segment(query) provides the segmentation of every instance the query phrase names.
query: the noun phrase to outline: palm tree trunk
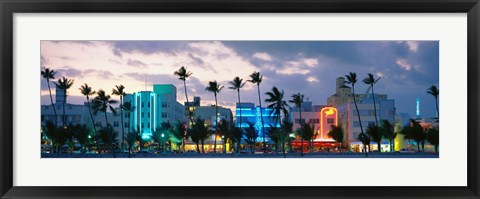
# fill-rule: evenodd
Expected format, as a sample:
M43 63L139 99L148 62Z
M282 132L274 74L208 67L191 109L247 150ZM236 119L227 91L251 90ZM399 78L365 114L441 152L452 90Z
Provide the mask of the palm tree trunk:
M435 96L436 105L437 113L437 119L439 119L439 111L438 102L438 98L439 97Z
M123 149L125 142L124 124L123 117L124 117L123 113L123 109L124 108L120 107L121 114L120 118L121 116L121 126L120 124L122 131L122 152L123 150ZM123 105L123 96L121 95L120 97L121 105Z
M240 117L239 127L241 131L242 128L242 110L241 106L240 91L241 90L237 89L238 102ZM240 152L240 147L241 137L237 142L237 147L236 151L238 155Z
M241 129L242 125L242 113L241 104L240 95L240 91L241 90L237 89L238 103L239 108L240 112L239 110L240 116L240 121L239 126Z
M97 137L98 139L98 137L96 128L94 119L92 114L91 109L90 101L88 95L87 96L87 104L89 112L90 117L92 121L92 126L94 130L95 136L96 140L97 139L96 143L97 147L97 151L100 153L100 147L98 141Z
M373 84L371 85L372 89L372 96L374 107L374 109L375 123L378 128L377 114L376 109L376 105L374 93L374 88Z
M54 124L56 128L57 125L57 114L56 109L54 105L52 96L51 92L50 83L49 79L46 79L49 91L49 93L52 109L53 107L54 115Z
M381 152L381 142L380 140L377 144L377 149L380 154Z
M352 84L352 91L354 103L356 109L359 122L359 123L361 130L362 135L364 131L363 130L363 126L362 124L360 115L358 107L356 101L355 93L354 84ZM367 158L368 156L368 154L366 150L366 146L364 143L364 151Z
M241 139L241 137L238 141L237 139L237 143L236 152L237 154L241 154L240 153Z
M438 145L434 145L435 148L435 152L438 153Z
M182 139L182 149L183 153L185 153L185 149L186 141L184 136Z
M128 156L130 159L131 157L131 148L132 144L130 143L131 139L129 137L128 149L128 153L129 151ZM128 132L127 132L128 134L130 133Z
M285 142L283 140L282 143L282 149L284 158L286 158L285 146Z
M110 142L112 153L113 151L113 157L116 158L115 150L114 149L113 138L111 136L109 131L107 130L106 133L107 131L107 136ZM104 113L106 122L106 128L108 129L108 121L106 109Z
M222 142L223 146L223 153L226 154L226 139L222 139L223 144Z
M62 124L64 128L65 126L65 111L66 97L67 96L66 93L66 89L64 89L64 98L63 109Z
M417 141L417 151L420 152L420 143L421 142Z
M251 154L255 154L254 148L255 144L255 140L253 140L251 146Z
M196 148L198 153L202 153L200 151L199 143L198 142L194 142L196 143Z
M260 88L258 83L257 86L259 100L260 112L261 116L262 128L262 133L263 143L264 153L266 153L266 141L265 134L264 123L262 107L261 101Z
M218 108L217 97L216 92L214 92L215 100L215 123L216 129L214 135L214 150L213 154L217 153L216 152L216 139L217 135L218 123Z
M186 80L182 80L184 81L184 87L185 93L187 104L187 108L188 110L191 123L193 126L194 121L192 115L192 113L190 109L190 105L189 103L187 91L186 84Z
M202 153L205 154L204 145L204 140L201 141L202 149Z

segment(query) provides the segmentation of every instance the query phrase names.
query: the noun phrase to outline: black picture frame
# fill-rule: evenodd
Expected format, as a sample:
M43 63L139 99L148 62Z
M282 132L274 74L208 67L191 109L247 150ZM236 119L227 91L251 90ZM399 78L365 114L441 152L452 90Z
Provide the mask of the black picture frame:
M0 107L1 116L0 123L1 134L0 139L0 195L4 198L137 198L316 198L369 198L373 197L388 198L480 198L479 189L479 145L478 126L480 122L478 116L479 111L478 102L480 55L479 49L480 45L480 7L479 0L334 0L228 0L108 0L0 0L1 18L1 73L1 81L0 92L2 96ZM197 13L201 12L226 13L313 13L320 12L341 13L467 13L468 21L468 113L467 117L468 127L468 185L464 187L90 187L27 187L13 186L13 119L13 110L13 14L18 13L116 13L118 12L151 13L155 12L178 13Z

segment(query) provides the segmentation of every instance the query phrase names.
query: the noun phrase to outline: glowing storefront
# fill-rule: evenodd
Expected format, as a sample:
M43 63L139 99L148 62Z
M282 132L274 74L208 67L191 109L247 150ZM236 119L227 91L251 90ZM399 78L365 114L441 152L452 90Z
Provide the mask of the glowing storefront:
M302 122L312 125L317 135L314 141L314 146L315 150L326 150L327 148L331 149L337 147L338 144L332 138L327 135L330 130L332 125L338 126L338 112L336 108L331 106L313 105L312 107L311 103L307 103L308 106L302 108ZM292 108L291 115L293 123L293 131L300 129L300 111ZM297 137L295 141L291 142L294 148L298 148L301 144L300 137ZM308 145L304 140L304 147Z

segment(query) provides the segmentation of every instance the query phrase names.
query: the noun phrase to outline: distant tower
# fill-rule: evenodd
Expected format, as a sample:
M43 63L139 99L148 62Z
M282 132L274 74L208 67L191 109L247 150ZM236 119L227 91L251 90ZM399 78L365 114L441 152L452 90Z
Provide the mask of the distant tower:
M420 100L417 96L416 103L416 117L419 118L420 118Z

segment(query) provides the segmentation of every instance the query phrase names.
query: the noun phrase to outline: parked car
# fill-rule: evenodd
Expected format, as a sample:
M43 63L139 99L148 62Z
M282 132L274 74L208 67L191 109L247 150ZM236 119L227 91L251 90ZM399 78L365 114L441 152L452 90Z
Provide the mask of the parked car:
M403 148L397 152L402 153L414 153L417 152L409 148Z

